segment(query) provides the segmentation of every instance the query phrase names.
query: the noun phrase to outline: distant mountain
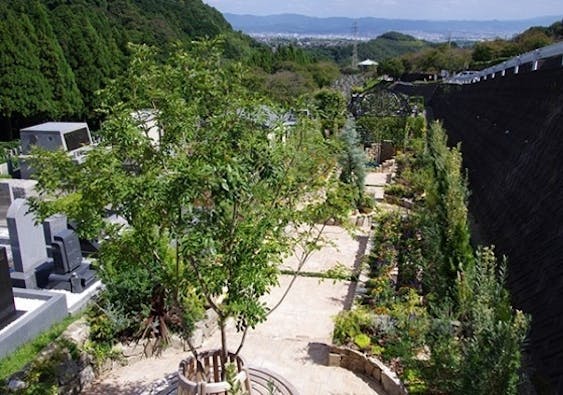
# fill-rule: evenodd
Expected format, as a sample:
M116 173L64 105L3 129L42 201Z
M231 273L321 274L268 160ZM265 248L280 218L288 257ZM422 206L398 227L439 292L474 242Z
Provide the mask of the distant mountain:
M483 39L499 37L508 38L532 26L543 25L549 25L557 20L561 20L561 16L549 16L520 20L458 21L460 20L444 21L394 19L374 18L376 17L353 18L340 17L322 18L312 17L294 14L285 14L265 16L241 15L225 13L224 16L235 30L240 30L251 35L264 34L280 35L285 34L309 35L314 36L323 35L352 36L353 25L357 23L358 33L360 37L372 38L389 31L396 31L412 35L419 38L440 40L445 38L462 39Z

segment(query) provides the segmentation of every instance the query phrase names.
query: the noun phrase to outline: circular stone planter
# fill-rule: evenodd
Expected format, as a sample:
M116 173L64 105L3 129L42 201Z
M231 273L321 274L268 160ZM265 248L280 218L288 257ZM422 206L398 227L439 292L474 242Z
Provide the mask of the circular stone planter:
M199 362L192 356L180 362L178 373L178 395L226 394L231 387L231 385L225 381L221 381L221 350L211 350L199 353L199 361L204 369L204 373L198 372L197 366ZM244 359L230 352L228 354L228 362L234 364L237 372L234 381L239 382L248 395L252 395L252 389L249 375Z

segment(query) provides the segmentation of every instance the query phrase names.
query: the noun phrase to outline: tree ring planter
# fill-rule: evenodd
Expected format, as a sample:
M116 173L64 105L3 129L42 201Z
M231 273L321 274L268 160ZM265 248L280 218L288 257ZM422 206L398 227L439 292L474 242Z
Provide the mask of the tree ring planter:
M221 350L211 350L199 353L199 360L205 371L202 375L197 369L198 361L192 356L180 362L178 373L178 395L193 395L216 394L226 395L232 386L226 381L221 381L222 368L221 367ZM252 395L250 377L244 359L230 352L228 354L228 362L234 364L237 373L235 377L234 381L240 383L242 388L248 395Z

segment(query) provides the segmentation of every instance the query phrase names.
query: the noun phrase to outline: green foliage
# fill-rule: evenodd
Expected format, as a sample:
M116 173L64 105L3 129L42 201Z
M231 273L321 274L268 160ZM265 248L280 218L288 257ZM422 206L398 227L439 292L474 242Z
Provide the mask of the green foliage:
M357 128L359 135L360 133L362 143L367 145L385 140L391 140L394 144L399 145L403 144L405 134L404 130L406 121L404 117L392 117L365 115L357 119Z
M467 215L467 200L468 194L465 177L461 171L462 161L460 147L449 149L446 143L447 136L439 123L433 123L428 132L428 153L432 171L432 176L426 188L427 194L427 216L434 218L426 229L427 232L438 235L443 259L435 261L435 266L427 267L428 281L434 284L442 284L443 289L433 287L439 297L447 296L450 288L455 280L458 272L468 269L473 263L473 253L470 244L470 236Z
M357 207L359 207L364 196L365 166L367 160L356 133L355 126L352 120L348 121L338 137L344 147L339 159L339 163L341 168L340 179L343 183L351 185L354 189L354 200Z
M41 70L41 60L37 46L37 36L31 19L24 11L14 10L10 3L2 2L0 6L0 34L2 38L0 42L0 85L1 89L0 112L3 116L10 117L14 115L29 116L37 114L49 114L52 110L51 92L48 80Z
M108 80L117 76L124 66L125 47L119 47L119 37L113 29L111 21L102 9L78 4L65 6L61 5L52 11L51 16L53 27L64 53L66 60L72 69L77 84L88 112L88 116L93 116L93 108L97 105L95 95L96 91L104 87Z
M325 88L315 92L311 100L313 107L314 113L321 121L321 125L325 135L336 135L345 124L347 110L345 97L338 91Z
M461 381L461 387L465 389L464 393L469 393L469 388L478 393L496 393L501 392L513 394L517 393L519 380L518 373L520 366L520 348L527 332L528 320L521 312L514 313L510 305L510 297L508 292L504 287L504 278L506 270L506 261L498 265L492 249L485 248L478 251L475 266L464 272L458 279L457 287L460 293L460 314L465 323L464 330L468 336L463 353L465 364Z
M105 86L107 82L124 71L129 53L127 42L152 44L158 46L166 54L177 40L186 43L197 37L214 37L222 33L229 33L231 47L240 46L240 51L232 51L233 56L245 56L245 52L250 50L250 43L242 39L236 40L237 36L218 11L198 0L169 0L164 3L156 0L112 1L83 0L79 1L47 0L5 0L0 6L0 88L0 117L19 122L23 120L54 119L88 116L90 120L95 120L96 92Z
M3 162L14 159L10 154L10 150L16 149L19 145L20 144L19 140L11 140L13 141L4 142L0 142L0 161Z
M335 63L326 61L321 61L315 62L307 66L308 71L311 73L315 82L319 88L323 88L328 87L339 77L340 73L338 68Z
M366 350L370 347L371 343L371 340L369 336L365 334L362 333L357 335L354 338L354 342L359 349L362 350Z
M340 312L335 318L335 326L333 336L333 341L338 344L345 344L349 341L362 333L362 329L370 327L371 321L371 315L366 309L358 308L353 310Z
M430 358L426 367L423 371L424 376L429 387L437 392L453 393L457 393L460 387L460 375L463 368L462 345L458 338L453 325L454 320L451 316L451 311L445 309L441 311L435 311L436 315L432 323L432 327L427 336L427 342L428 346L431 351Z
M416 140L420 141L420 139L425 137L426 131L427 130L425 117L422 115L416 115L418 116L409 117L407 118L405 127L406 131L405 136L409 144ZM424 106L424 104L419 102L413 105L416 105L420 111Z
M34 359L26 367L23 379L26 383L25 387L15 391L9 390L5 387L0 386L0 390L21 395L51 394L56 395L60 391L58 378L63 374L61 370L70 360L79 361L80 352L75 344L65 338L59 337L48 345L48 352L43 355L35 355Z
M392 58L382 61L378 68L378 72L383 75L386 74L396 79L398 79L405 71L405 67L402 61L398 58Z
M357 207L360 213L370 213L375 209L376 205L375 199L373 195L368 193L364 192L360 197L358 204L357 202Z
M276 52L271 52L269 48L255 50L253 55L259 59L252 59L247 62L254 67L258 67L266 73L260 89L281 103L295 103L301 95L309 94L319 88L327 88L339 75L339 70L335 64L327 61L312 62L302 50L290 46L278 48ZM346 102L343 98L343 106L345 111ZM332 91L326 89L326 93ZM324 89L319 92L325 92Z
M430 43L415 38L411 36L395 32L388 32L372 40L365 42L361 42L358 46L358 54L361 59L372 59L377 61L381 61L390 58L399 56L406 53L418 51L431 45ZM333 60L342 66L349 64L352 56L353 47L352 43L348 43L341 46L318 47L308 50L317 58L328 58Z
M521 312L513 310L504 282L507 262L498 263L491 248L478 249L475 255L469 244L469 230L467 226L466 182L461 170L461 156L458 148L447 148L445 134L439 124L433 124L426 134L422 123L412 135L421 135L422 140L408 142L406 152L397 157L397 193L412 194L415 205L408 213L388 212L375 217L372 249L369 258L370 278L366 283L367 293L357 314L347 313L336 319L335 338L340 344L352 345L358 338L361 347L365 347L365 335L370 339L369 351L387 361L402 378L411 393L516 394L522 346L529 322Z
M236 365L232 362L231 362L226 365L225 371L226 369L226 381L230 384L230 388L227 392L228 395L246 395L249 393L244 390L241 382L236 379L237 373L237 369Z
M104 236L99 259L99 273L106 286L104 298L99 304L104 315L97 316L95 335L105 342L118 335L135 335L165 342L170 329L188 338L194 323L206 308L211 308L217 313L222 331L227 319L233 318L239 330L252 328L266 319L267 309L260 298L278 283L278 264L297 242L305 242L310 235L299 230L313 227L317 218L337 218L346 206L338 183L333 182L335 145L322 136L315 121L302 117L292 129L280 122L271 124L271 111L265 111L266 100L246 87L247 70L242 64L225 60L216 41L193 42L189 51L179 49L164 61L156 51L146 46L132 47L133 56L127 74L113 81L101 96L102 112L107 119L101 130L101 144L89 152L84 162L78 164L56 152L36 152L33 163L41 197L32 202L33 208L43 217L54 212L63 212L78 222L78 231L84 236ZM136 110L149 108L162 134L158 142L151 140L141 119L132 115ZM108 208L128 224L124 226L105 221Z
M303 95L313 91L315 87L313 79L309 75L293 71L282 70L266 76L265 87L270 94L272 98L279 102L287 105L293 103Z
M562 22L558 21L548 27L532 27L520 34L509 40L497 39L478 43L473 47L471 68L483 68L491 66L516 55L536 49L553 43L559 40L563 37Z
M412 198L413 196L412 191L411 191L403 184L397 183L393 183L395 184L389 184L384 187L385 195L390 195L395 196L399 198Z
M407 71L412 72L423 72L438 73L442 70L446 70L453 71L467 69L471 60L471 50L457 47L447 44L443 44L433 48L427 49L411 55L407 55L403 57L403 62Z

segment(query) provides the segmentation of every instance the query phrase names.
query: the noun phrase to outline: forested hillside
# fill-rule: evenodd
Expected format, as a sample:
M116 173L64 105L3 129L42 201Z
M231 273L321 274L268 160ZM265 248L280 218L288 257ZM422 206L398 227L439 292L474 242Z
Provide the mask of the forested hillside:
M165 51L175 42L186 42L199 37L213 37L221 33L231 33L233 42L244 42L245 38L235 34L219 12L197 0L1 0L0 5L0 138L6 140L13 138L13 131L26 124L47 119L93 119L96 105L96 91L105 85L107 81L122 72L128 61L128 42L155 45Z
M470 48L462 48L453 43L444 43L423 48L419 51L413 51L409 53L404 53L391 59L386 59L379 67L380 71L397 77L404 73L438 73L442 70L459 71L468 69L479 70L501 62L519 54L527 52L553 43L563 39L563 21L558 21L547 27L536 26L530 28L509 40L499 39L488 41L479 42Z
M412 36L396 32L388 32L372 40L361 42L358 46L358 55L361 60L367 58L379 61L412 52L415 52L425 48L429 48L432 43L417 39ZM349 63L352 56L353 48L353 44L342 46L335 46L315 47L309 50L316 56L328 58L342 65Z

